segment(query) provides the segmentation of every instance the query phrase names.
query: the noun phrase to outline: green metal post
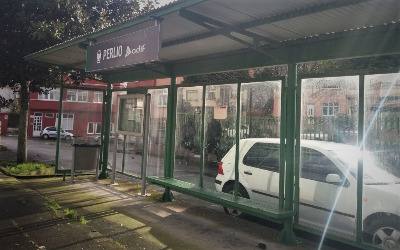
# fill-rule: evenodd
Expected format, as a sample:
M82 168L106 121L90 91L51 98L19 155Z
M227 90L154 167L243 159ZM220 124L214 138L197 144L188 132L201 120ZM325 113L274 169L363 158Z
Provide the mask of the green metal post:
M169 87L168 94L167 113L166 136L164 167L164 174L165 178L173 178L174 164L174 158L175 136L176 112L176 78L172 76L171 80L171 84ZM164 201L174 201L173 195L169 187L165 187L164 193L161 199Z
M296 94L297 72L297 65L294 63L290 63L288 66L288 79L287 102L287 124L291 126L287 128L286 147L286 167L285 190L285 210L294 210L294 204L293 200L294 196L294 177L295 155L295 140L296 118ZM284 229L280 233L279 240L289 245L293 245L297 244L297 241L293 231L293 217L290 217L284 220Z
M101 120L102 122L102 127L100 137L100 145L101 143L100 152L100 157L99 155L100 160L98 168L102 166L102 160L104 145L103 141L104 137L103 131L105 127L105 117L106 113L105 111L106 105L105 107L106 101L106 96L104 91L103 90L103 95L102 112L102 116Z
M59 156L59 149L60 137L60 133L59 131L61 126L62 116L61 118L62 112L63 93L64 88L63 79L63 72L61 72L61 78L60 91L59 106L58 111L57 130L58 131L56 145L55 166L55 173L58 173L59 169L58 170ZM63 179L64 181L66 180L64 179Z
M107 87L107 94L106 92L107 97L106 116L105 125L104 140L103 153L102 170L99 176L99 179L104 179L109 178L107 171L108 157L108 149L110 133L111 110L112 103L112 84L108 82Z
M205 134L204 136L205 130L205 119L206 95L206 87L204 84L203 88L202 97L202 105L201 124L201 130L200 139L201 143L200 160L200 175L199 186L203 188L203 184L204 180L203 181L204 170L205 158L204 160L205 155L204 144L204 140Z
M123 140L123 148L122 163L122 173L124 173L125 163L126 147L126 141L127 135L124 135ZM116 139L117 141L118 143L118 138Z
M281 114L280 135L280 160L279 181L279 206L280 208L284 208L284 196L285 186L284 188L285 182L285 145L286 133L287 129L286 118L287 116L286 107L287 97L286 99L287 91L287 77L284 77L286 78L282 81L281 88Z
M235 200L238 196L239 184L239 157L240 152L239 150L240 136L241 108L241 83L238 83L237 89L236 114L236 122L235 127L236 131L235 140L236 145L235 150L236 150L235 155L235 175L234 190L234 194Z
M300 190L299 186L300 176L300 141L301 117L301 112L302 112L301 108L302 99L301 101L301 96L302 88L301 81L300 79L297 83L296 94L296 119L295 142L296 142L295 149L295 187L294 202L295 218L295 222L297 225L299 218L299 204Z
M356 242L362 244L362 207L363 185L363 157L358 158L357 184L357 198L356 231ZM358 127L358 142L360 151L364 151L364 79L365 75L359 75L359 94Z

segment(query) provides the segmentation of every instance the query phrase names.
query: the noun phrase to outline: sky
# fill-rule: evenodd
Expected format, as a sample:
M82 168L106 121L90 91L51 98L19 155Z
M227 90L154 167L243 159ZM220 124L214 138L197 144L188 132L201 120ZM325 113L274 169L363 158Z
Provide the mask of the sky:
M175 0L158 0L159 4L155 7L161 7L174 1Z

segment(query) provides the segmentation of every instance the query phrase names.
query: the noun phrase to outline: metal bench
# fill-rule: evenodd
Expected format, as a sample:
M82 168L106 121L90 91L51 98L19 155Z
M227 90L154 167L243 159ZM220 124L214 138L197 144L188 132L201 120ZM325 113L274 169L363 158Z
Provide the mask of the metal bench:
M267 204L240 197L235 198L232 194L222 193L212 189L202 188L192 183L187 182L175 179L160 177L147 177L147 181L150 183L165 187L168 187L172 190L198 198L241 211L248 214L267 219L271 219L272 218L281 221L295 215L294 210L287 210L274 205Z

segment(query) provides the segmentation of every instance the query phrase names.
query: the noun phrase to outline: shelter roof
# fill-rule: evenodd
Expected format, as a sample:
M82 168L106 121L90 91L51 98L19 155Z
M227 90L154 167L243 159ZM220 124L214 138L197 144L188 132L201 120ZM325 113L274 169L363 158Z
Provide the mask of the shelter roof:
M292 61L296 62L326 59L400 53L399 44L400 1L396 0L247 0L180 0L146 14L111 27L81 36L27 56L26 59L38 64L59 66L64 68L85 69L86 61L86 51L82 46L93 40L100 42L129 33L135 32L154 25L159 19L161 27L161 39L160 62L150 63L135 68L140 70L158 67L167 75L177 75L193 74L193 69L185 70L189 67L203 67L198 73L235 69L244 66L253 67L259 65L277 65ZM357 43L364 41L356 51L345 44L354 37L358 38ZM220 68L208 68L204 66L210 61L226 65ZM229 62L239 54L242 62L229 66ZM370 42L371 38L382 39L380 46L376 40ZM323 47L314 47L322 41L326 42ZM325 51L331 48L336 48L335 52ZM302 48L295 51L288 48ZM391 34L389 38L382 35Z

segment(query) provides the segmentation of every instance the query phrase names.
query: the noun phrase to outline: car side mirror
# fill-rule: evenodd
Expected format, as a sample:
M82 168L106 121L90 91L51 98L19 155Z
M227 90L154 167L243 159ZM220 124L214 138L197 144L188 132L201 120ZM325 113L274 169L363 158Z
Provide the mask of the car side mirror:
M343 181L342 180L338 174L328 174L326 178L326 182L328 183L339 184Z

